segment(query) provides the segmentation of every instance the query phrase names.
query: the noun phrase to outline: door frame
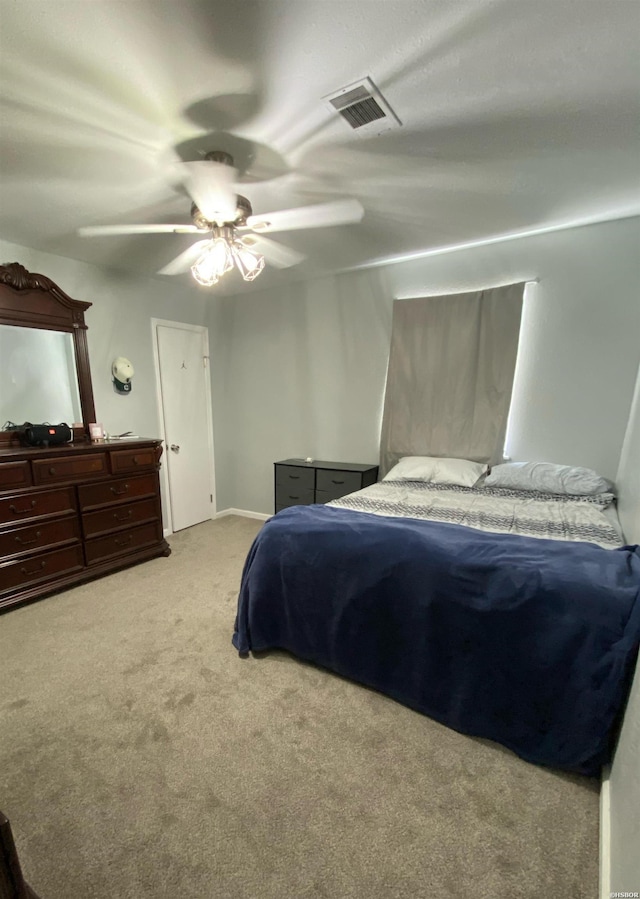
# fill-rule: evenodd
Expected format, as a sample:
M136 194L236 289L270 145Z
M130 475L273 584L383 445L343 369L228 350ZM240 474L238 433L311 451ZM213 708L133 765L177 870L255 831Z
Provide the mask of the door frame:
M209 465L209 492L213 498L211 506L211 520L217 517L217 506L215 486L215 463L211 387L209 343L209 336L208 327L201 325L196 325L156 318L151 318L152 341L156 387L156 400L158 416L160 427L160 436L163 442L165 457L170 450L167 444L158 344L158 326L169 327L178 330L194 331L203 335L203 344L205 351L205 371L209 372L209 377L205 378L206 417L207 425ZM161 466L160 473L161 490L165 501L163 507L166 511L167 528L164 533L165 538L174 532L168 471L168 464Z

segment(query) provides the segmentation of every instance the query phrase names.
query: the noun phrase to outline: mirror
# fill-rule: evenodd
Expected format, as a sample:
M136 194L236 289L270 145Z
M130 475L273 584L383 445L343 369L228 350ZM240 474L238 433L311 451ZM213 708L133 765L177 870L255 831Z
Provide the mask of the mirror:
M20 425L25 422L58 424L64 422L71 426L82 419L72 334L68 333L0 324L0 382L2 389L0 396L0 425L4 430L10 423Z
M13 428L4 429L7 423L21 425L25 422L58 424L65 421L69 426L81 421L84 426L73 434L75 440L88 436L88 425L96 420L89 362L84 312L92 303L72 299L46 276L28 272L19 262L0 266L0 429L0 444L17 443L19 435Z

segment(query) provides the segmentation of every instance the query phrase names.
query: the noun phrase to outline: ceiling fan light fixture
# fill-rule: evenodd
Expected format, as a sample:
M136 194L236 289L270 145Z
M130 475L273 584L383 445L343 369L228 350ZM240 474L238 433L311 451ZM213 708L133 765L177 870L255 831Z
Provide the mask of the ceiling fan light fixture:
M203 286L212 286L218 282L219 278L214 262L214 258L212 252L211 253L213 240L191 267L191 271L194 278L197 282Z
M233 258L230 246L227 240L223 237L216 237L213 241L209 252L212 258L212 262L217 274L218 279L233 268Z
M191 267L192 275L197 282L204 286L212 286L218 282L220 278L235 266L246 281L252 281L261 273L265 266L264 256L253 252L241 243L237 238L237 232L233 226L215 226L211 229L212 237Z
M245 281L254 281L264 269L265 265L265 261L264 256L255 253L239 242L234 242L232 249L233 257L237 268Z

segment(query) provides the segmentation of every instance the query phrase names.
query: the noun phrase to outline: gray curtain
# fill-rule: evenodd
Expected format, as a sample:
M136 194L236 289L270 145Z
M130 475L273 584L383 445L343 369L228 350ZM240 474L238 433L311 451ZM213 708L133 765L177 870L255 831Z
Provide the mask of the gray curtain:
M460 458L492 463L501 462L515 369L524 289L524 282L475 292L394 301L392 333L381 435L380 467L382 476L403 456L417 455Z

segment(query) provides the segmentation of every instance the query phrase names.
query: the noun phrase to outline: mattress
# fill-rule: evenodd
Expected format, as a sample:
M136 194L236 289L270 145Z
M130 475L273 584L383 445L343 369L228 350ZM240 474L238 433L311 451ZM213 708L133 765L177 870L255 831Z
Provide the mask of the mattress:
M615 510L615 496L609 492L592 496L566 496L488 487L466 487L409 481L383 481L334 501L328 504L335 507L393 517L411 518L462 525L488 532L519 535L547 539L588 542L609 549L620 547L624 543Z

